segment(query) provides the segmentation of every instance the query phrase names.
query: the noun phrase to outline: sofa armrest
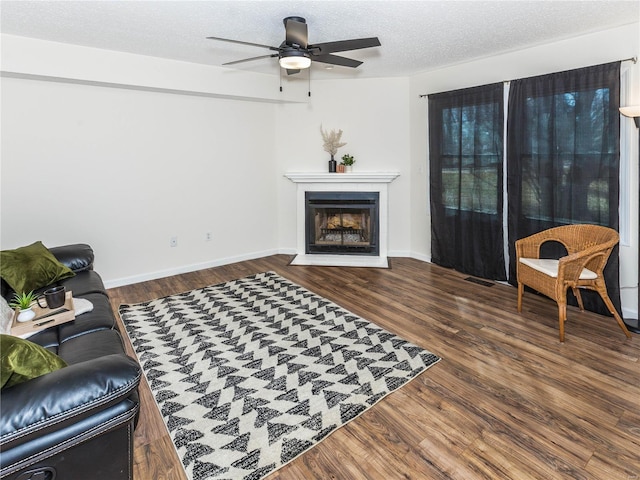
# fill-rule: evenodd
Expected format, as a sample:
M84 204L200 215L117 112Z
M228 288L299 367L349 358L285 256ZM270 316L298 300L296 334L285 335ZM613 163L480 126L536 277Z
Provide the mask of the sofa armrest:
M87 270L92 270L95 257L91 246L84 244L72 244L70 245L61 246L49 248L50 252L57 258L57 260L69 268L76 273Z
M1 394L2 412L0 419L0 446L2 450L9 449L52 432L61 430L117 403L128 397L138 386L141 376L141 371L137 362L131 358L121 354L113 354L69 366L53 372L2 390Z

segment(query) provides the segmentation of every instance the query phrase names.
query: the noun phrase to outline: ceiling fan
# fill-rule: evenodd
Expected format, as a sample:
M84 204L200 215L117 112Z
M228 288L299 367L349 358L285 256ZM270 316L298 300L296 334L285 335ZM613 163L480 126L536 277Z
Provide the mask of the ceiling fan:
M308 35L306 19L296 16L292 16L282 19L285 26L285 40L277 47L248 42L216 37L205 37L209 39L224 41L240 44L267 48L277 53L248 58L225 63L222 65L231 65L266 58L278 58L280 66L286 70L289 75L299 73L301 69L309 68L313 61L334 65L355 68L362 64L363 62L336 55L333 53L381 46L380 42L377 37L364 38L312 44L308 44Z

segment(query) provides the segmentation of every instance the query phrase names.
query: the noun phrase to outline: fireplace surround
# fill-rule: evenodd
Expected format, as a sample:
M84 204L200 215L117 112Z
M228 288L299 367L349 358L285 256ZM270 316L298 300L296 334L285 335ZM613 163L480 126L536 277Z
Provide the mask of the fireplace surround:
M300 265L353 266L387 268L388 216L388 186L399 174L395 172L319 173L295 173L284 174L288 179L297 184L297 234L297 254L290 264ZM309 197L313 203L308 203Z

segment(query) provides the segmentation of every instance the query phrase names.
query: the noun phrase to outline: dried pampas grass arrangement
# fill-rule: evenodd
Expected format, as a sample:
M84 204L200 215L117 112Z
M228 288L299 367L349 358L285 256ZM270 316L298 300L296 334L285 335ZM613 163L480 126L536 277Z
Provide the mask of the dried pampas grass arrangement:
M340 142L343 131L341 130L336 131L332 130L328 132L323 129L321 124L320 128L324 144L323 148L326 152L330 153L332 158L336 154L338 149L346 144L346 142Z

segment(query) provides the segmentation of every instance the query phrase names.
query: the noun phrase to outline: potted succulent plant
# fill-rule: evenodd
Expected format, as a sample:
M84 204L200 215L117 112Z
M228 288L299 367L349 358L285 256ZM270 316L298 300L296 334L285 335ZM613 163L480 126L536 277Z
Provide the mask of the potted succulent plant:
M346 154L342 156L342 164L345 165L345 171L347 172L351 172L355 161L354 157L348 154Z
M18 321L23 322L33 319L36 315L32 308L33 302L37 299L37 295L35 295L32 291L28 293L23 292L22 294L15 293L12 301L9 305L13 308L18 308L20 311L18 315Z

